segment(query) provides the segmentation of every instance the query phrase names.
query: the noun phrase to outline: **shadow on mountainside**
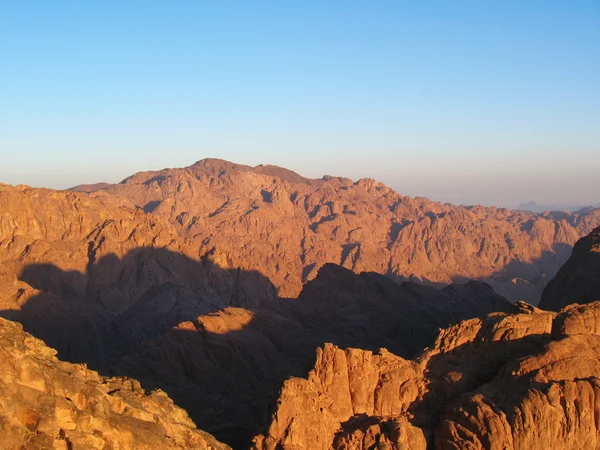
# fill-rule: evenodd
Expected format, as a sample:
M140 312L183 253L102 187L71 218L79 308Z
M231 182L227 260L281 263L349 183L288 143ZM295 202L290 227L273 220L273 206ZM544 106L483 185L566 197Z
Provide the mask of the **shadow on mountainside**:
M565 243L554 244L552 251L543 251L541 256L531 261L522 261L512 260L499 271L488 277L479 278L477 280L490 284L495 291L512 302L522 300L534 305L538 305L545 287L552 280L571 254L573 247ZM453 278L453 282L464 282L465 278Z
M473 278L477 281L488 284L500 295L506 298L512 303L522 300L537 306L540 301L543 291L550 281L554 278L558 271L568 259L573 249L571 245L564 243L554 244L552 251L547 250L543 251L541 256L531 261L523 261L511 260L500 270L488 276ZM431 287L442 288L448 284L433 281L429 279L414 276L406 277L395 274L391 268L384 274L392 280L398 283L409 281ZM462 284L474 279L463 276L454 276L451 283Z
M207 257L197 262L184 255L164 249L141 247L129 252L121 259L112 253L96 260L92 254L86 272L64 271L51 264L34 264L24 268L18 278L41 292L31 298L17 310L8 310L0 312L3 317L21 322L26 331L42 339L50 346L58 350L59 358L72 362L82 362L103 373L109 373L114 362L137 348L141 341L159 337L179 323L231 306L255 306L261 302L268 302L276 299L276 290L268 280L257 272L222 269Z
M275 408L281 386L291 375L305 377L315 363L315 349L327 342L343 347L353 347L376 351L382 346L403 357L410 357L433 341L439 329L475 316L484 316L493 311L509 311L513 307L487 285L475 282L438 289L408 282L398 284L382 275L372 273L356 274L339 266L326 264L316 278L307 284L298 299L278 300L271 282L256 272L220 268L207 256L199 262L165 249L137 248L120 258L110 254L97 260L92 257L86 272L64 271L50 264L34 264L25 268L18 278L42 292L22 304L20 311L8 310L0 312L3 317L21 322L26 330L59 351L59 358L72 362L83 362L104 375L126 375L139 379L145 388L161 388L188 412L197 425L235 448L244 448L256 434L264 431Z
M540 303L540 307L554 311L559 311L566 306L573 303L584 304L600 300L600 250L597 246L600 242L600 228L599 228L576 244L571 257L560 269L556 275L548 284L544 290Z

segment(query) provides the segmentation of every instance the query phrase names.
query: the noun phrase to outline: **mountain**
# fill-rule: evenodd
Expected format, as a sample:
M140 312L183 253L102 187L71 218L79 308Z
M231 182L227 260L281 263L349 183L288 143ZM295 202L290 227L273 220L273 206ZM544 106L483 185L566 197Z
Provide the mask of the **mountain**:
M514 307L484 284L475 282L465 285L453 285L442 290L406 282L399 285L380 275L369 273L358 275L338 266L325 265L314 280L308 283L297 300L286 299L280 302L250 309L230 308L182 323L159 339L146 343L136 352L126 356L116 371L139 379L147 387L164 389L180 406L184 407L199 426L235 448L245 448L255 435L265 429L276 404L278 393L287 377L305 375L314 363L315 349L327 343L373 350L385 347L399 354L409 357L433 342L439 329L469 317L484 317L492 311L510 311Z
M110 185L109 183L101 182L100 183L90 184L84 184L80 185L67 189L68 190L76 192L81 192L90 193L105 189L111 186Z
M27 397L9 370L0 375L7 403L15 392L22 392L1 411L33 411L40 420L27 433L27 412L14 441L48 433L56 440L74 442L86 431L67 429L46 404L74 398L68 389L82 390L77 368L108 388L101 393L103 409L91 411L105 417L109 410L121 416L102 426L106 435L139 436L118 424L122 419L147 437L171 428L156 445L168 447L186 433L208 441L214 438L193 428L191 422L160 393L160 408L146 398L145 390L162 389L204 431L235 448L246 448L254 438L256 448L359 448L390 445L460 447L467 443L484 448L487 434L506 447L523 448L532 433L548 445L544 432L518 415L514 408L534 408L541 421L553 424L555 442L594 443L595 427L582 411L595 410L588 394L595 391L595 303L555 314L522 303L512 304L496 292L534 297L569 254L573 243L599 225L600 211L534 214L495 208L453 206L424 199L404 197L376 181L328 177L315 181L275 166L248 167L218 160L203 160L187 168L136 174L121 182L90 193L0 185L0 314L58 351L57 357L76 366L54 360L43 367L53 374L53 363L61 368L63 391L51 386L39 397ZM106 398L127 389L123 396L155 415L150 416ZM0 324L25 341L33 340L5 319ZM13 358L13 341L0 339L0 349ZM129 420L128 412L164 428ZM191 441L176 445L189 449L204 445ZM550 405L566 405L562 417ZM480 421L468 422L465 411ZM174 420L188 428L175 429Z
M306 378L291 378L285 383L268 432L255 438L255 449L265 450L278 448L297 449L440 449L596 449L600 441L599 415L600 371L600 301L582 306L572 306L557 314L543 311L523 305L519 314L496 313L483 320L473 319L441 331L434 345L412 360L403 359L384 349L375 352L327 345L318 349L315 366Z
M557 311L574 302L583 303L589 303L600 299L600 228L596 228L587 236L581 239L575 244L571 257L560 269L555 277L544 290L540 306L546 309Z
M219 253L198 251L197 239L184 236L165 217L144 212L122 197L100 192L95 195L0 185L0 316L23 323L24 329L57 350L60 359L85 364L107 376L130 375L140 380L145 388L161 388L188 411L197 425L238 448L246 444L267 425L281 385L289 376L305 374L314 362L314 349L328 342L371 349L385 346L408 357L432 342L438 329L468 318L511 309L511 305L484 283L474 282L439 289L410 282L398 283L377 273L358 274L334 264L325 264L303 288L298 299L280 298L274 285L259 272L236 267Z
M55 357L56 351L45 346L43 342L24 332L19 324L0 318L0 423L2 429L0 447L4 449L128 449L181 449L185 448L221 450L230 449L210 435L197 429L184 410L178 407L162 391L144 392L137 381L123 377L109 378L100 376L83 365L76 365L63 362Z
M555 204L538 204L532 200L531 202L519 204L516 209L538 213L542 213L546 211L563 211L576 212L600 208L600 202L592 205L578 204L561 203Z
M486 282L512 301L524 299L536 305L544 287L566 260L574 242L600 224L600 209L579 213L553 213L537 214L500 208L476 206L464 207L402 196L386 186L371 179L357 180L327 176L317 180L305 178L289 170L273 166L250 167L208 158L186 168L139 173L92 195L103 196L109 194L132 204L173 225L178 234L191 242L200 255L212 255L221 267L237 267L258 272L272 282L282 297L297 297L305 282L314 278L325 262L339 264L358 273L365 271L383 274L395 280L410 280L439 286L474 279Z

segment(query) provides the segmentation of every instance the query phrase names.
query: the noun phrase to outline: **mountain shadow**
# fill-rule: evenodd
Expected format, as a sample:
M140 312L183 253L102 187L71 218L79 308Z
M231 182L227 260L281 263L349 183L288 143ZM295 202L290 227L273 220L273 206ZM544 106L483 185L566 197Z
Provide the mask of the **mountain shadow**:
M439 329L475 316L482 317L493 311L510 311L513 307L486 284L475 282L438 289L409 282L398 284L382 275L371 273L356 274L332 263L325 265L296 299L278 299L270 281L256 272L220 268L208 255L197 262L181 254L162 249L138 248L119 258L111 254L91 262L86 273L62 270L50 264L35 264L25 268L18 278L43 292L27 300L19 310L2 311L0 315L23 323L24 329L58 350L60 358L72 362L83 362L105 375L126 375L139 379L146 389L161 388L188 412L197 426L236 448L247 448L253 436L264 431L275 408L279 392L285 380L292 376L305 377L315 362L315 350L327 342L340 346L377 350L384 347L401 356L410 357L432 343Z
M18 278L41 292L27 301L19 310L8 310L0 312L3 317L21 322L26 331L44 340L46 344L56 349L60 358L72 362L82 362L103 373L110 374L114 363L124 355L135 350L142 341L157 338L181 322L231 306L254 306L262 302L274 301L277 292L269 280L256 272L221 268L208 257L195 261L179 253L163 249L141 247L129 252L121 259L111 253L96 261L92 254L86 272L64 271L51 264L35 264L25 267Z
M543 251L540 257L530 261L523 261L513 260L504 266L502 270L495 273L488 277L480 278L477 280L490 284L496 292L513 302L522 300L534 305L538 305L544 289L555 276L571 254L573 247L565 243L553 244L552 250ZM452 282L464 282L464 279L456 278Z
M570 304L575 303L583 304L600 300L600 228L596 228L588 235L579 240L575 245L570 258L560 269L556 275L546 287L542 296L540 307L550 310L558 311Z

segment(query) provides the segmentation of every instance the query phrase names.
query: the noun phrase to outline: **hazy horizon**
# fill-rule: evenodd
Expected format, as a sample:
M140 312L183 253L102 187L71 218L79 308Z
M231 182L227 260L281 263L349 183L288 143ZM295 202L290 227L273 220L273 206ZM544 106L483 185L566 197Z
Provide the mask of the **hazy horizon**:
M5 63L0 75L0 182L58 188L103 181L116 182L138 171L187 166L200 159L214 157L254 166L262 163L286 167L312 179L328 174L355 179L369 177L385 183L402 194L458 204L477 204L513 207L531 201L543 204L597 204L600 200L597 185L600 162L600 6L597 2L511 1L477 3L405 2L225 2L221 3L179 2L175 5L158 2L88 2L77 4L62 1L47 3L8 2L0 5L0 45Z
M339 173L326 173L309 175L306 173L300 172L291 167L279 166L296 172L305 177L319 179L325 176L336 176L350 178L356 181L361 178L373 178L391 187L402 195L414 197L428 197L430 200L461 205L473 205L480 204L486 206L491 206L504 207L514 209L518 206L534 202L538 207L542 206L554 207L558 210L567 209L574 209L587 206L594 206L600 203L600 199L592 200L586 203L578 200L568 201L546 202L539 202L534 199L524 200L517 203L509 204L502 204L486 202L469 202L453 201L443 196L439 198L418 192L403 191L396 186L391 182L382 179L367 175L354 177ZM81 185L89 184L91 185L105 182L111 184L117 184L133 174L141 172L157 171L165 169L170 169L181 168L190 166L200 160L195 160L188 163L178 166L169 165L164 167L156 168L139 168L127 173L123 176L116 179L86 179L78 183L57 182L57 184L24 183L20 182L10 183L0 180L2 182L9 184L24 184L34 187L61 190L67 189ZM239 161L233 161L229 160L230 162L247 165L252 167L263 164L270 165L277 165L268 162L254 163L246 163ZM200 159L224 159L217 156L207 156Z

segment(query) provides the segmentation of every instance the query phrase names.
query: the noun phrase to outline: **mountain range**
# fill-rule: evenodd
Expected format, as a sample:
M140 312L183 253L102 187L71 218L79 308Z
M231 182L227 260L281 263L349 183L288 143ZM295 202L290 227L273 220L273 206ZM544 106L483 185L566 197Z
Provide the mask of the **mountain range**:
M222 267L238 267L259 272L272 282L282 297L297 297L305 282L315 277L320 267L329 261L357 272L370 271L383 274L397 281L410 280L438 286L474 279L488 283L499 293L513 301L524 300L537 305L543 288L569 256L575 242L600 224L600 208L578 213L552 212L537 214L492 207L473 206L467 207L439 203L420 197L414 198L403 196L373 179L350 180L345 178L326 176L321 179L308 179L286 169L267 165L251 167L208 158L186 168L137 173L118 184L102 187L94 195L104 197L108 194L170 223L182 238L192 241L200 256L210 256Z
M548 211L560 211L579 212L583 212L591 209L600 208L600 202L595 204L586 205L586 204L559 203L549 204L538 204L532 200L531 202L519 204L516 208L518 210L531 211L529 212L542 213Z
M186 168L137 173L117 184L84 185L64 191L0 185L0 317L0 350L4 367L0 379L0 422L9 448L253 448L259 449L468 448L595 448L600 436L597 425L600 364L598 357L598 264L600 210L536 213L481 206L458 206L403 196L375 180L331 177L310 180L286 169L265 165L251 167L209 158Z

